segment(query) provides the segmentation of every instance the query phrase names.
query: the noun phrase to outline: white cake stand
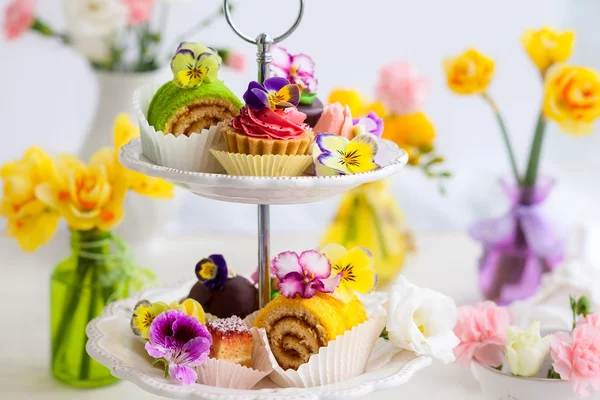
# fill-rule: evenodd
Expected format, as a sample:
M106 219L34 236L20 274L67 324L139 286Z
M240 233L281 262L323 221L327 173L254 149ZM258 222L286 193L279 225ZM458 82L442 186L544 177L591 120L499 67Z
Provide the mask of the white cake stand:
M395 387L404 383L418 370L427 367L431 362L430 357L420 357L410 352L394 353L389 343L381 339L375 347L366 372L351 380L332 385L307 388L277 388L266 378L252 390L245 391L206 386L198 384L183 386L161 375L160 371L134 349L135 341L128 329L133 307L138 299L145 298L149 300L170 302L188 295L190 286L178 286L145 292L135 298L116 302L107 307L102 316L90 322L87 332L89 339L86 349L92 357L111 369L114 376L133 382L146 391L166 397L182 399L270 399L279 398L302 399L343 399L359 397L371 392ZM262 309L270 300L269 251L269 205L299 204L319 201L344 192L359 185L380 180L399 172L408 162L408 154L392 142L379 139L379 150L374 160L381 167L373 171L351 175L322 177L318 176L284 177L246 177L218 174L183 171L154 164L143 155L140 139L135 139L121 148L119 160L126 168L169 181L199 196L220 201L254 204L258 205L258 232L259 304ZM258 46L257 59L259 67L258 81L262 83L268 76L271 59L270 46L288 37L300 23L304 8L304 0L300 0L299 14L293 26L284 34L274 39L263 32L255 39L241 33L232 22L229 10L229 0L224 0L224 14L233 31L244 40Z

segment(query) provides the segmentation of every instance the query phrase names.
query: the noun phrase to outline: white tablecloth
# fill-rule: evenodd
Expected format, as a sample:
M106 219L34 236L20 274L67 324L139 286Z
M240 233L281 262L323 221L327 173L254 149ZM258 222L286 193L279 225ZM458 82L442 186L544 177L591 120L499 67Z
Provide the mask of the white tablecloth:
M126 381L104 388L89 390L75 390L54 380L49 371L49 278L52 267L69 253L67 237L56 237L53 243L34 254L23 254L12 240L0 238L0 322L0 398L9 400L32 399L62 399L91 400L119 399L136 400L157 398ZM407 263L404 273L415 284L432 288L451 296L460 304L477 301L479 297L476 279L476 263L480 247L461 232L416 234L418 251ZM230 267L241 273L249 272L256 267L256 239L252 237L199 237L173 236L146 249L136 249L139 264L153 268L161 282L168 283L193 276L193 269L198 259L213 253L224 253ZM391 399L465 400L482 398L479 390L469 371L454 365L443 365L435 361L433 366L420 372L406 384L398 388L364 397L368 399ZM271 254L290 249L298 251L316 246L315 237L273 237Z

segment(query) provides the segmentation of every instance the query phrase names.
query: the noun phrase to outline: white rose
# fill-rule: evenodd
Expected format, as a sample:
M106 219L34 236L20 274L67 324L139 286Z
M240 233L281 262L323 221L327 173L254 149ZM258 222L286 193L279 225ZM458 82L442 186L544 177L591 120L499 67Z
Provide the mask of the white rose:
M104 62L110 58L112 44L118 32L126 26L128 13L127 6L119 0L63 0L63 7L66 19L68 35L74 48L79 52L94 62Z
M540 332L540 325L539 321L534 321L529 326L525 332L517 327L510 327L507 329L506 350L506 357L509 368L514 375L529 377L537 374L544 360L550 349L550 334L541 339Z
M389 301L386 306L388 313L387 328L389 340L397 347L415 352L416 354L433 356L446 363L455 361L453 350L460 342L453 331L455 325L457 321L457 310L454 301L449 297L429 289L417 287L401 276L397 283L392 287Z

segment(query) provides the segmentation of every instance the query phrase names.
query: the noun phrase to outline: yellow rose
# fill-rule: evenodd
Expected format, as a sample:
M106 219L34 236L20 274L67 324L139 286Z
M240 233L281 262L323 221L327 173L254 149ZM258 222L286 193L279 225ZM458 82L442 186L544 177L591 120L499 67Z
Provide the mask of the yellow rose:
M328 99L328 103L330 104L338 102L343 105L347 105L350 109L353 116L356 117L361 116L364 108L364 102L363 98L360 93L354 90L336 89L331 92Z
M384 125L383 138L394 142L400 147L409 153L409 165L418 165L421 150L426 148L433 149L433 142L435 138L435 129L432 123L424 113L419 112L413 114L400 116L396 115L387 116L384 120Z
M52 159L39 148L33 147L26 152L22 160L5 164L0 171L0 176L3 180L3 197L0 201L0 215L8 218L7 229L7 234L16 239L23 250L28 251L33 251L50 240L56 231L59 219L58 214L36 198L35 193L36 186L48 180Z
M575 36L573 31L560 32L549 27L545 27L539 30L528 29L521 38L523 45L529 56L539 69L543 72L554 63L566 61L571 55Z
M600 76L597 71L590 68L563 65L559 64L549 70L546 78L543 112L546 117L558 123L562 131L576 135L584 135L592 132L594 120L600 116Z
M138 194L158 199L168 199L174 197L174 186L170 183L162 179L151 177L141 173L122 168L127 177L131 189ZM140 136L139 127L131 123L127 114L119 114L115 120L113 134L113 141L117 152L116 157L118 157L118 153L121 147L133 139Z
M482 93L486 90L490 83L494 73L494 61L478 52L476 49L470 49L458 56L447 58L443 64L447 77L447 83L450 89L458 94L465 95L469 95Z
M96 228L103 230L109 230L116 226L123 218L124 212L122 204L128 187L127 182L120 172L120 168L114 155L114 149L106 148L95 154L87 165L74 157L67 155L63 155L57 158L54 164L52 180L48 183L44 183L36 187L36 194L39 199L49 206L57 210L64 217L71 229L78 230L88 230Z

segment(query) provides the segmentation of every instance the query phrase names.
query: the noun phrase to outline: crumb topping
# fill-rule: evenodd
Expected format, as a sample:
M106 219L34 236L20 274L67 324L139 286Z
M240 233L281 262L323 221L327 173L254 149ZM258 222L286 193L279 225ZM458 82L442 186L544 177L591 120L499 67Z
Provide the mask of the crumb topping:
M208 322L207 325L212 334L218 334L224 336L234 334L249 334L250 330L246 324L240 317L236 316L229 317L231 318L220 319Z

